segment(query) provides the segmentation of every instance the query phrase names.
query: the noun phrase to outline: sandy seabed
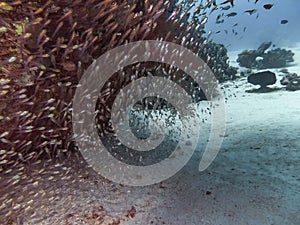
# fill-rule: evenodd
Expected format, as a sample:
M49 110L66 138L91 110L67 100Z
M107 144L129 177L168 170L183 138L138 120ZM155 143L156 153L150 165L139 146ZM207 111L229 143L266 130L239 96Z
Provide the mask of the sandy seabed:
M185 224L210 225L300 225L300 91L290 92L285 90L278 81L274 86L282 89L268 93L247 93L246 90L252 89L254 85L248 84L245 77L239 77L236 81L222 83L227 98L226 107L226 133L220 152L210 167L203 172L197 171L209 131L209 122L203 124L197 149L192 158L182 170L169 179L159 184L143 187L128 187L116 184L102 178L86 166L84 162L79 163L73 156L67 163L60 162L46 162L42 171L40 166L31 166L29 171L24 170L24 175L18 182L15 174L2 178L0 194L5 201L0 207L1 216L0 224L126 224L130 225L167 224L181 225ZM300 74L300 44L292 50L296 53L295 62L288 70ZM231 63L235 66L236 52L229 52ZM206 103L201 103L198 107L207 107Z

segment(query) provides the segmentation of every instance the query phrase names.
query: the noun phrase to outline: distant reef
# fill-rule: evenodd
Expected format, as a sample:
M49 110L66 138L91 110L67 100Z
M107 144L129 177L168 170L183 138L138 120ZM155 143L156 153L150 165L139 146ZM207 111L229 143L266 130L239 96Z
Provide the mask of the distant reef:
M286 86L286 90L291 91L295 91L300 90L300 76L295 73L286 73L286 74L280 81L281 84Z
M291 50L288 50L280 48L272 49L268 51L267 50L271 47L272 43L273 42L264 42L255 50L245 50L239 54L238 53L238 57L237 61L240 66L243 67L254 69L261 69L280 68L288 66L289 63L294 62L293 58L294 54Z
M230 66L229 63L229 58L227 54L227 50L225 46L223 44L219 44L211 41L208 41L206 45L202 52L200 52L200 56L208 65L211 69L214 74L219 81L222 82L227 80L231 80L236 78L237 70L238 68Z

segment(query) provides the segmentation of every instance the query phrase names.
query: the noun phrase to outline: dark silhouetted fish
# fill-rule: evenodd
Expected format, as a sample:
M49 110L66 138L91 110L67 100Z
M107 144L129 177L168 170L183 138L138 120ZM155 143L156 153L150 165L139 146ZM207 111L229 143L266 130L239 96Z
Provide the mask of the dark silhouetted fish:
M226 7L221 7L221 10L228 10L232 7L228 6L224 6Z
M266 4L262 6L267 10L271 9L273 6L273 4Z
M237 13L235 12L233 12L226 15L228 17L233 17L237 15Z
M270 42L264 42L258 47L257 51L259 54L260 55L264 54L265 51L269 48L270 48L270 47L272 44L271 40Z
M215 11L219 9L218 8L217 6L214 6L210 12L209 14L210 14Z
M216 24L219 24L224 23L224 19L222 20L218 20L217 19Z
M199 14L201 9L202 8L198 7L194 10L194 14Z
M281 20L281 24L287 24L288 22L288 20Z
M253 9L244 11L245 13L249 13L249 15L251 15L257 12L257 10L256 9Z
M217 6L216 0L208 0L205 5L205 8L210 8L213 4L214 7L218 7Z
M229 3L232 5L230 6L234 6L234 0L227 0L223 2L222 1L221 5Z

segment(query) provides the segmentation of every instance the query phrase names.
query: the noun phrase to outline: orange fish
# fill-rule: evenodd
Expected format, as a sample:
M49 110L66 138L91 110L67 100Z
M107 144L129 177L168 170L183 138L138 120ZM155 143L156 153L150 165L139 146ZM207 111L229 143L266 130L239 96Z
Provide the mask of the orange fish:
M234 0L227 0L223 2L222 1L221 5L229 3L232 5L230 6L234 6Z
M272 8L273 6L273 4L266 4L262 6L264 7L264 8L268 10Z

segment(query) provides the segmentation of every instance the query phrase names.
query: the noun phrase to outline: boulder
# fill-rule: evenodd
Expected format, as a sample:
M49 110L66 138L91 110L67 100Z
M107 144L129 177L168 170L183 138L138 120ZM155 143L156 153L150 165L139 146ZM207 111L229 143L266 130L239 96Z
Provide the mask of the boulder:
M275 73L274 73L270 71L262 71L264 72L260 72L249 75L247 79L248 82L255 85L259 85L261 86L260 88L262 89L267 87L267 85L271 85L276 83L276 77Z

